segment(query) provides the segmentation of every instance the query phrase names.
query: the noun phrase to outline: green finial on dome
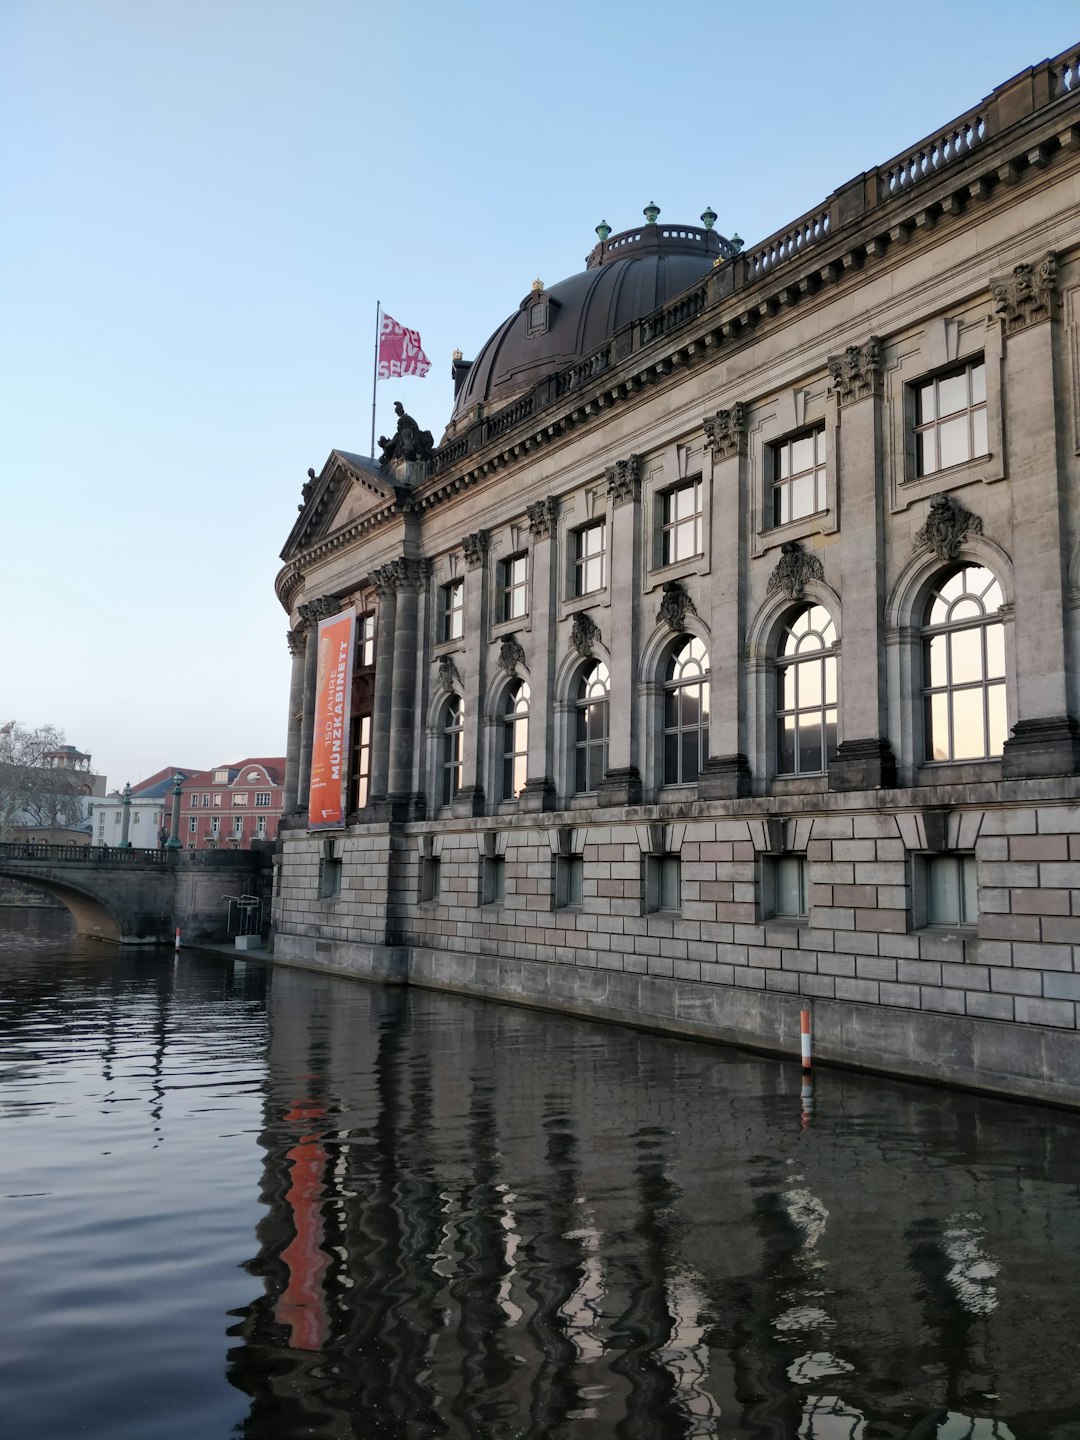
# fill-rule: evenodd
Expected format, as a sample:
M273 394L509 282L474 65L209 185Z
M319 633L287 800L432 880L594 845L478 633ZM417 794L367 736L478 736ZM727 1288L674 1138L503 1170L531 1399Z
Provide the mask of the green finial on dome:
M739 253L742 249L745 243L740 236L736 233L730 238L730 243L736 253Z
M601 243L605 243L611 232L611 227L603 219L600 224L595 227L595 232L598 236Z
M710 206L701 215L701 220L704 226L708 230L712 230L718 217L716 213Z
M660 213L660 208L656 206L654 202L651 202L644 208L643 213L648 224L655 224Z

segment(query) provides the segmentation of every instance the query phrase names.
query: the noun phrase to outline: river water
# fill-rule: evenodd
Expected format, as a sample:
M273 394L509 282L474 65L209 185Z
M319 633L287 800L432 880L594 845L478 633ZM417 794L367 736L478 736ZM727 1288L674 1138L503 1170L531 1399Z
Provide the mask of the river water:
M820 1069L810 1112L795 1063L447 995L379 988L215 955L126 952L69 937L48 912L0 935L0 1432L14 1440L166 1440L583 1437L653 1440L712 1436L780 1440L1070 1440L1080 1437L1080 1116Z

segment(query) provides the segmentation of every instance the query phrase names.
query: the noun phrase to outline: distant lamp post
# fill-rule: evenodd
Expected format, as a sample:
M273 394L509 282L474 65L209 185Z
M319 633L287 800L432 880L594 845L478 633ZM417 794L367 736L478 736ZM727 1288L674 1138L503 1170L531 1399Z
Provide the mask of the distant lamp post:
M166 849L173 850L182 849L179 834L180 824L181 788L185 777L178 771L173 777L172 786L172 806L169 838L166 843Z
M122 793L122 801L123 811L120 844L119 848L131 848L129 836L131 809L131 785L127 782Z

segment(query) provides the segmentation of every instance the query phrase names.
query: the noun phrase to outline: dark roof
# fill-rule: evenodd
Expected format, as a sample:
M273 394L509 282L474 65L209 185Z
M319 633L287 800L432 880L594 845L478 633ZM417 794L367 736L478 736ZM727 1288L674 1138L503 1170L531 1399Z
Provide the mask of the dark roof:
M179 772L186 780L196 773L191 767L167 766L132 787L132 795L142 798L156 798L171 791L173 777Z
M735 254L737 248L711 228L665 226L653 222L611 237L594 247L584 271L543 290L530 292L511 316L495 331L469 367L455 399L454 417L462 415L480 403L504 404L546 377L594 351L623 326L645 316L703 278L719 257ZM547 300L546 329L537 325L529 335L530 312L535 304Z

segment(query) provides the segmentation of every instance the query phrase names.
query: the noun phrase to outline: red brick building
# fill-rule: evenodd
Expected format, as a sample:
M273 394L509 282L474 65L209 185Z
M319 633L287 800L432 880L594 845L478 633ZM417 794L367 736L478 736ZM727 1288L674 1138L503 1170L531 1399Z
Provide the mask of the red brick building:
M181 792L180 843L185 849L250 848L253 842L274 841L283 806L284 757L272 758L258 757L193 773L183 784Z

